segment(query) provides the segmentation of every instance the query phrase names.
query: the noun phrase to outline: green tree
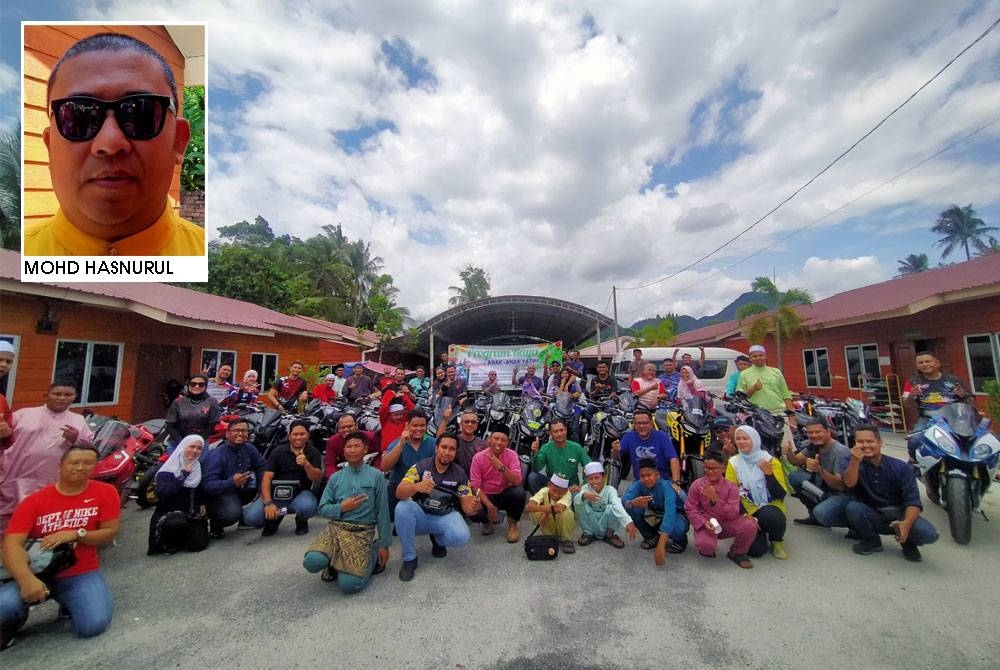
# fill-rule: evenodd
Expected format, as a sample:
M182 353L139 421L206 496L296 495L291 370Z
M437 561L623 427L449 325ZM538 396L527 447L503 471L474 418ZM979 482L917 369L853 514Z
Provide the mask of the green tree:
M345 247L345 258L350 274L348 301L352 316L352 326L358 327L362 322L371 289L374 283L379 276L384 265L383 257L371 255L370 244L357 239Z
M209 278L207 284L192 284L188 287L209 293L253 303L277 311L287 313L291 311L297 296L305 293L306 288L293 279L286 270L272 260L266 249L247 247L226 246L211 252L209 259Z
M662 319L656 323L645 326L636 333L636 339L632 346L637 347L658 347L667 346L673 342L677 334L677 325L674 319L669 317Z
M450 286L449 290L455 293L449 299L449 304L453 306L489 297L491 285L489 276L483 268L469 264L458 273L463 286Z
M185 152L181 173L181 189L188 191L193 190L204 191L205 167L205 91L203 86L189 86L183 88L183 116L188 122L192 133Z
M977 217L970 203L965 208L954 205L940 213L936 222L930 231L942 235L937 244L943 248L941 254L943 259L948 257L956 247L962 247L966 254L967 260L971 260L970 243L975 246L982 243L980 239L988 233L1000 230L995 226L988 226L982 219Z
M218 230L220 244L229 244L247 247L266 247L275 241L276 237L267 220L259 215L255 217L253 224L245 220L226 226L220 226Z
M910 254L905 258L898 261L898 266L897 270L900 276L924 272L930 269L928 257L924 252L919 254Z
M0 133L0 246L5 249L20 250L21 194L21 133L20 124L16 124L11 130Z
M795 309L796 305L811 305L814 299L808 290L800 288L792 288L781 292L769 277L760 276L755 278L751 286L753 291L765 296L767 304L751 303L743 306L737 310L737 317L741 322L753 316L760 316L748 324L743 334L753 343L762 343L767 334L773 334L776 340L777 356L777 367L782 368L781 342L806 331L803 322Z

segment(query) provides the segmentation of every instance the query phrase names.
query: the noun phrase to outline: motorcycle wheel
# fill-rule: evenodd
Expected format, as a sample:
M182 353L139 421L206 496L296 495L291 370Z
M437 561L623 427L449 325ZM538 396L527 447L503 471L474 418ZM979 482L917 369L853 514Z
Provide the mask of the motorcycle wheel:
M946 496L948 516L951 534L955 542L959 544L968 544L971 539L971 524L972 510L971 493L969 480L963 477L953 476L948 478L945 492Z
M136 500L138 505L142 508L147 508L155 506L158 502L158 498L155 488L156 484L155 477L160 467L149 468L139 481L136 487Z
M607 479L607 484L616 491L617 491L621 481L622 464L620 460L616 459L610 459L605 462L605 467Z

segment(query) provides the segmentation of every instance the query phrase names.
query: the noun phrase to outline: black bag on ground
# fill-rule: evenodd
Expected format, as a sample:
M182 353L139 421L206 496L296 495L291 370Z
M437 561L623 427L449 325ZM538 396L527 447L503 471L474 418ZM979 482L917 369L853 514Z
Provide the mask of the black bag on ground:
M552 560L558 557L559 551L559 542L557 538L545 535L534 535L540 529L537 525L524 541L524 550L529 560Z

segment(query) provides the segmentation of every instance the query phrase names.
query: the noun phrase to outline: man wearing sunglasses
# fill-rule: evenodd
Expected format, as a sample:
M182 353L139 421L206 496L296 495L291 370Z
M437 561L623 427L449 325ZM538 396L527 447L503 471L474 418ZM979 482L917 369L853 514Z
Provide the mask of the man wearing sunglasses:
M52 218L25 227L24 250L27 255L68 255L189 256L205 254L204 229L177 216L167 198L176 165L181 164L190 135L188 121L178 117L177 86L167 61L147 44L124 34L102 33L78 41L58 60L48 80L47 99L49 125L42 132L49 156L49 172L59 208Z

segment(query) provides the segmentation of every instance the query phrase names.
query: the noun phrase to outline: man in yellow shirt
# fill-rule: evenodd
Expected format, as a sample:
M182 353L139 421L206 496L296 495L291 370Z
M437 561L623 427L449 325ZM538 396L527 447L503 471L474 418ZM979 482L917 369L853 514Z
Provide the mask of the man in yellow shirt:
M50 123L43 131L43 140L48 150L51 180L60 208L51 219L26 226L24 240L25 255L88 255L189 256L205 254L204 229L175 215L167 197L176 164L181 164L190 135L189 122L179 117L175 77L163 57L145 43L124 34L102 33L79 40L57 62L48 81L47 101Z

